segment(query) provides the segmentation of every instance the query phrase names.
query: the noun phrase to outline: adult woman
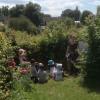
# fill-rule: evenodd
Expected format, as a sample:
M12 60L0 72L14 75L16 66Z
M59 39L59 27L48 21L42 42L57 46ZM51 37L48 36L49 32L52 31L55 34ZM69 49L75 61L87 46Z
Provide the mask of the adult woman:
M73 33L69 35L68 38L68 45L66 54L67 62L67 69L69 73L70 74L74 74L75 73L75 69L76 69L74 65L74 63L75 63L77 58L78 58L79 55L77 50L78 44L78 42L76 38L75 33Z

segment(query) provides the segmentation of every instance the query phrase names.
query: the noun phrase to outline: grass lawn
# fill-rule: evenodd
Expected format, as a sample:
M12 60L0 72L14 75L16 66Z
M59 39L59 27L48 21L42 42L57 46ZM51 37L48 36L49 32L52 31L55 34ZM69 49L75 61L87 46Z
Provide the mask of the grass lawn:
M54 80L49 80L49 82L45 84L32 84L32 91L30 92L24 92L23 90L19 91L21 92L15 91L17 95L14 96L14 94L12 98L9 99L12 100L100 100L100 94L95 92L92 92L85 88L81 86L80 85L80 80L79 82L80 78L79 77L75 78L71 77L68 77L63 80L65 81L60 82L52 81Z

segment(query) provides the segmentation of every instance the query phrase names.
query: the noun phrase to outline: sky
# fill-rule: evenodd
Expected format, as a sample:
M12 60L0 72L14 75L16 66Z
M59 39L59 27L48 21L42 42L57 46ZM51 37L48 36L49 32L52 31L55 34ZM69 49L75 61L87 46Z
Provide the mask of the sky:
M57 16L61 16L59 15L61 14L63 10L68 9L75 9L77 5L81 11L85 10L89 10L93 12L95 14L96 13L96 9L99 4L100 6L100 0L0 0L0 8L2 6L6 6L7 5L11 7L17 4L25 4L29 2L30 1L34 3L38 3L41 7L41 11L45 13L45 14L49 14L55 17Z

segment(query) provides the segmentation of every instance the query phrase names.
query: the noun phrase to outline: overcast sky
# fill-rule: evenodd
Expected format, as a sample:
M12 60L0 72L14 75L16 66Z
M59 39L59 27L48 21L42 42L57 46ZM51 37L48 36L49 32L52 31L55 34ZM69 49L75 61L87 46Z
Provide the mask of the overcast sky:
M29 2L30 1L34 3L36 3L40 4L42 8L42 12L46 13L47 14L51 14L53 16L59 16L63 10L68 8L72 9L76 9L75 8L77 5L81 11L85 10L89 10L93 12L94 13L96 13L96 9L97 5L100 5L100 0L0 0L0 6L10 5L9 6L11 7L15 5L16 4L25 4Z

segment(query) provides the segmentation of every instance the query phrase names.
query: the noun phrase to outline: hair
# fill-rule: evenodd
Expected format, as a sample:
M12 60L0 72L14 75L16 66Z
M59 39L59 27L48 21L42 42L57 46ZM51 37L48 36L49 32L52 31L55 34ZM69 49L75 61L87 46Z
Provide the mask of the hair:
M71 32L71 34L70 32L68 36L71 38L72 37L76 38L77 37L77 33L75 32Z
M35 59L31 59L31 63L35 63L37 61Z

